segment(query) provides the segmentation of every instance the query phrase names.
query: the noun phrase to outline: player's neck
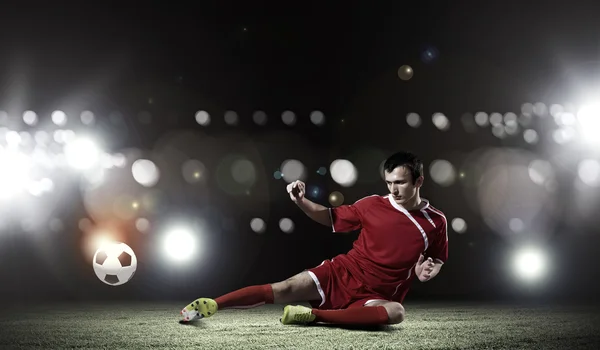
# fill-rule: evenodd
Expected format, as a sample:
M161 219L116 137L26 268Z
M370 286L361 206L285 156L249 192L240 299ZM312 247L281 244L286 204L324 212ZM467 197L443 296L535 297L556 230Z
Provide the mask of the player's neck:
M417 193L414 198L410 200L410 201L403 204L402 207L407 210L412 210L419 209L425 204L420 197L421 196Z

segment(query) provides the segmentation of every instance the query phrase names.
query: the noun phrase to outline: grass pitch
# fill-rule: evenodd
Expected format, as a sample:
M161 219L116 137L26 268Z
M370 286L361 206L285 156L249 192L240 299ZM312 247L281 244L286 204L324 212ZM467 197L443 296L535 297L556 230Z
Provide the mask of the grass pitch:
M209 349L405 349L600 349L600 316L597 308L581 306L524 307L500 305L446 303L406 304L407 318L403 324L370 328L322 326L284 326L279 321L282 314L282 305L272 305L246 310L223 310L212 317L185 325L180 324L178 313L187 301L174 304L131 303L127 304L69 304L38 306L32 304L0 311L0 349L184 349L188 348Z

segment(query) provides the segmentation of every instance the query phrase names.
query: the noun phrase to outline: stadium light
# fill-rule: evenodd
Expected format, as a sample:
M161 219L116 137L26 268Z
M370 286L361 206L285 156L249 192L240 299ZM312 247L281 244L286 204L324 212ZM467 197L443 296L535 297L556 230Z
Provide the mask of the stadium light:
M0 165L3 169L0 173L0 198L9 198L26 188L30 182L29 173L31 166L31 160L25 155L17 151L0 149Z
M65 146L65 154L67 161L72 168L83 170L92 168L94 165L98 164L100 157L100 152L96 144L91 139L85 138L78 138Z
M547 260L545 255L540 249L528 247L530 248L524 248L516 252L514 259L514 265L516 276L525 281L530 282L538 281L544 277L547 271Z
M190 230L185 228L176 228L167 232L164 239L164 251L167 257L171 260L178 263L190 260L196 253L196 247L197 245L196 238Z
M600 131L600 104L589 104L581 106L577 114L577 118L579 122L581 129L581 133L585 140L591 143L600 143L600 138L597 136Z

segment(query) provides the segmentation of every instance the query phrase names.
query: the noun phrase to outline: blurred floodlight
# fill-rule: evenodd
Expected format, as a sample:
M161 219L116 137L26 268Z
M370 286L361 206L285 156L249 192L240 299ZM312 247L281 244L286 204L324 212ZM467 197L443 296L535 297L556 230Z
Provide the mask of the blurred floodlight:
M547 105L541 102L537 102L533 107L533 113L538 116L541 117L545 117L547 113Z
M210 116L208 112L201 110L202 111L198 111L195 115L195 119L197 123L203 126L206 126L210 124Z
M531 180L536 184L541 186L546 184L550 180L554 179L554 172L552 166L548 161L540 160L534 160L529 163L528 169L528 173Z
M148 219L144 218L138 218L135 222L136 229L140 232L145 233L148 231L150 227L150 223Z
M259 218L253 218L250 223L251 229L255 232L259 234L264 233L266 229L266 225L263 219Z
M80 138L68 143L65 147L65 155L69 165L76 169L90 169L99 162L100 156L100 152L96 144L90 139L84 138Z
M350 161L343 159L337 159L332 162L330 166L330 173L333 180L340 185L345 187L349 187L355 184L358 178L358 172L355 166Z
M476 124L481 127L484 127L489 125L489 118L487 113L483 112L477 112L474 117L475 121Z
M292 233L294 230L294 224L292 220L288 218L282 218L279 222L280 229L285 233Z
M537 143L539 139L538 134L535 130L531 129L528 129L523 132L523 137L526 142L530 144L535 144Z
M136 182L143 186L147 187L151 187L155 185L158 181L160 177L159 169L156 166L152 161L145 159L137 159L132 165L132 174Z
M0 166L2 167L2 171L0 171L0 198L9 198L28 187L29 181L29 173L31 166L31 162L30 158L23 154L18 152L8 151L4 151L0 149Z
M306 175L306 169L302 162L298 160L292 159L288 159L283 162L280 169L281 175L285 181L289 183L297 180L301 180L305 179Z
M7 142L8 146L14 147L18 146L21 142L21 135L17 132L12 130L7 132L5 137Z
M127 161L126 156L121 153L117 153L113 155L112 156L112 161L114 166L119 168L123 168L126 165Z
M529 103L523 103L521 107L521 114L527 116L527 117L531 117L533 113L533 104Z
M325 118L324 114L320 111L312 111L310 115L310 119L312 123L319 126L324 124L325 120Z
M226 111L224 115L224 119L227 125L237 125L239 121L239 117L237 113L234 111Z
M523 231L524 227L524 224L522 220L518 218L511 218L509 222L509 228L514 232L518 232L516 233Z
M190 260L196 253L197 243L196 238L190 230L183 228L177 228L167 232L164 237L164 251L167 257L173 261L178 262L182 262Z
M518 277L526 281L535 281L543 277L547 270L547 260L545 255L541 250L534 248L524 248L519 251L517 251L514 257L514 265L515 271Z
M461 218L454 218L451 223L452 229L457 233L461 234L467 231L467 225L465 220Z
M597 160L591 159L584 159L579 163L578 168L578 173L579 177L583 183L589 186L594 187L600 187L600 164Z
M289 126L293 126L296 122L296 116L294 112L290 111L284 111L282 114L282 119L283 123Z
M255 111L253 115L253 121L258 125L265 125L267 122L267 114L263 111Z
M191 184L201 182L203 182L207 180L208 173L203 163L197 160L193 159L189 159L184 162L182 166L182 173L185 181Z
M496 126L501 125L503 121L503 117L500 113L494 112L495 113L491 113L489 117L489 121L492 126Z
M434 160L430 166L430 175L433 181L439 185L444 187L449 186L453 184L456 178L456 171L453 165L449 161L445 160Z
M419 127L421 124L422 123L421 118L418 113L409 113L406 118L407 124L412 127L415 128Z
M67 117L65 113L63 111L57 110L58 111L54 111L51 115L51 119L53 123L59 126L62 126L66 124L67 122Z
M232 162L231 168L231 173L232 177L237 183L242 184L253 185L256 180L256 169L254 165L250 160L244 159L237 159Z
M450 122L448 118L442 113L434 113L432 117L433 124L440 130L444 131L448 130L450 126Z
M37 114L35 112L31 111L25 111L23 114L23 121L28 125L32 126L37 124L38 118Z
M80 117L82 124L86 125L90 125L94 123L95 119L95 118L94 114L90 111L83 111L80 116Z
M580 108L577 114L577 118L580 124L583 137L589 142L596 143L600 143L600 137L597 136L600 132L600 104L592 104L588 105L585 105Z

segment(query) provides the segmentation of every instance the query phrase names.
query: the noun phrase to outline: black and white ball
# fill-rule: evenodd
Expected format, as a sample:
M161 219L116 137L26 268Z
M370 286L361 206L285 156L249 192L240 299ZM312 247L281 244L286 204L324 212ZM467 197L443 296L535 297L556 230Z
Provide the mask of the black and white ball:
M122 285L132 279L137 267L137 259L135 253L127 244L119 242L109 242L102 245L95 253L93 259L93 268L98 278L103 282L109 285L114 286Z

